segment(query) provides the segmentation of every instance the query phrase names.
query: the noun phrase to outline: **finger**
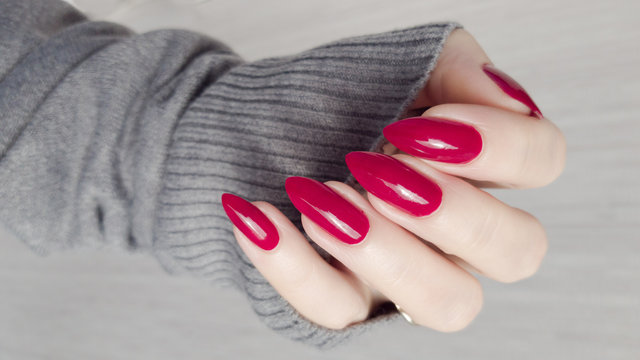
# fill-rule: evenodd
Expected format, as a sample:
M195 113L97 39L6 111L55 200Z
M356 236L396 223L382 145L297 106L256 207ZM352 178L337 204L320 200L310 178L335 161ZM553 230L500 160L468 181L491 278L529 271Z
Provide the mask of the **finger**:
M478 282L473 276L442 256L408 232L376 212L363 197L350 187L342 183L330 182L323 184L311 179L292 177L286 181L287 191L294 205L303 213L302 222L306 232L311 239L359 276L370 286L379 291L409 314L416 323L442 331L454 331L463 328L475 317L482 305L482 291Z
M367 319L372 302L371 295L367 287L347 272L341 272L324 261L292 223L276 208L265 202L250 203L234 195L224 194L222 198L223 207L234 224L234 234L240 246L253 264L277 291L284 298L302 315L314 323L333 329L342 329L349 325Z
M530 276L537 271L547 249L547 240L543 227L534 217L523 211L504 204L487 193L456 177L439 172L420 160L408 155L391 156L374 153L356 152L347 155L347 164L355 178L368 191L370 204L382 215L419 237L432 243L444 252L459 257L486 276L502 282L513 282Z
M384 130L385 137L400 150L425 160L433 167L450 174L478 181L493 182L505 187L526 188L544 186L557 178L565 167L566 145L562 132L549 120L536 118L486 106L463 104L445 104L430 108L420 117L401 120L387 126Z
M515 80L493 66L491 61L472 35L461 28L453 32L446 41L435 68L432 72L428 82L414 104L418 107L424 107L447 103L461 103L487 105L527 115L542 116L538 107L524 89Z

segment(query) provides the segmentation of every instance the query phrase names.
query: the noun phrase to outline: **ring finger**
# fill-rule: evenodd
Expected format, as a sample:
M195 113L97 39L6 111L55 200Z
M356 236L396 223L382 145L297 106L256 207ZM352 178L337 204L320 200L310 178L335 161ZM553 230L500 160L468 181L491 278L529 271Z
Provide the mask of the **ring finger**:
M383 294L409 314L415 323L443 331L454 331L465 327L478 313L482 304L482 290L477 280L469 273L428 246L409 232L381 215L354 189L342 183L336 182L321 183L305 178L294 177L287 179L286 188L293 203L303 215L302 222L308 236L315 242L357 275L366 283Z

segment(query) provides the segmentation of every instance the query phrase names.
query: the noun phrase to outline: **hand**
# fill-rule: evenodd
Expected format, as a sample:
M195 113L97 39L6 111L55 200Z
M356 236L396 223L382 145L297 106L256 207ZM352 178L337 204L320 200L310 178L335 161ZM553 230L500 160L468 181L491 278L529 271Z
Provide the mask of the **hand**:
M415 103L415 108L430 107L420 117L396 122L385 129L386 139L405 153L390 155L358 152L349 154L346 161L355 178L369 192L364 196L346 184L331 181L323 184L311 179L295 177L287 179L286 188L292 202L302 213L302 223L308 236L334 258L329 262L324 260L306 240L304 236L276 207L264 202L249 203L229 193L223 196L224 208L235 225L234 233L241 247L256 267L283 297L306 318L322 326L339 329L366 319L380 302L392 301L410 315L415 323L442 331L453 331L465 328L482 307L482 289L473 272L503 282L514 282L536 272L548 247L544 229L532 215L501 202L480 189L480 185L520 188L543 186L554 180L564 168L565 142L559 129L545 118L521 87L494 68L485 66L491 62L475 41L465 30L456 30L448 39L429 81Z

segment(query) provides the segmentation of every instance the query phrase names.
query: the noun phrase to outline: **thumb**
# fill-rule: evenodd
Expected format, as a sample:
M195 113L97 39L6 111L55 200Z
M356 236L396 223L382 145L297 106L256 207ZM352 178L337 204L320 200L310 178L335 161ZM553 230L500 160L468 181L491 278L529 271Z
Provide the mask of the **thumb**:
M523 114L542 117L540 110L521 85L505 73L496 68L476 40L466 30L458 29L453 32L446 41L440 56L427 84L414 104L416 108L432 106L447 103L456 103L486 105L512 111Z

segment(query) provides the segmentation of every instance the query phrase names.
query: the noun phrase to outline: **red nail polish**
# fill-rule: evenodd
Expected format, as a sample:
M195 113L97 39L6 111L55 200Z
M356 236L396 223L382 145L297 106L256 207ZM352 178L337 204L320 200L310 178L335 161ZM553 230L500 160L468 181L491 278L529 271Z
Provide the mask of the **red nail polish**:
M312 179L301 177L288 177L285 183L286 190L293 204L299 211L332 235L341 241L347 244L357 244L363 240L369 230L369 222L364 212L339 195L329 187L322 183Z
M352 152L346 155L346 162L353 175L366 190L383 200L414 216L425 216L434 212L441 205L442 191L438 185L393 157L383 154L368 152Z
M531 109L530 117L534 115L539 118L543 117L542 113L528 94L520 84L508 75L490 64L483 64L483 70L506 94L519 101Z
M385 137L399 149L414 156L437 161L451 163L467 163L476 157L482 149L482 139L479 133L473 127L457 122L437 118L425 117L416 117L398 121L385 127L383 131Z
M251 203L233 194L225 193L221 199L224 210L231 221L243 234L259 247L265 250L271 250L276 247L279 241L279 235L277 229L264 213Z

